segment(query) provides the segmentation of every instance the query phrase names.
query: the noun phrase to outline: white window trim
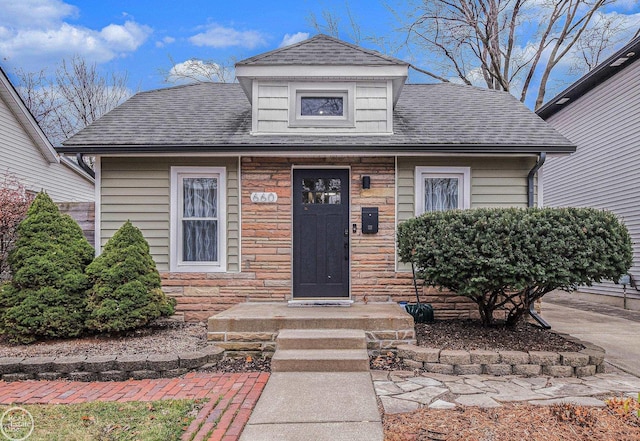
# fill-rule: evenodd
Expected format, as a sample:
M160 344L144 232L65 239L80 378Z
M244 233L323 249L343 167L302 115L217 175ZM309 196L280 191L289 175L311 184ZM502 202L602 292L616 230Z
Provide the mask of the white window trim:
M471 205L471 186L470 167L441 167L425 166L425 167L415 167L415 215L418 216L424 213L424 178L430 177L447 178L458 178L462 180L461 184L459 187L458 209L469 209Z
M227 230L226 226L227 216L226 167L171 167L171 174L170 237L170 272L226 272L227 258ZM214 176L218 178L219 201L218 214L218 250L219 262L204 262L198 263L194 262L182 263L180 258L181 242L181 226L179 214L180 188L180 175L189 175L201 177Z
M329 83L289 83L289 127L355 127L355 85L352 83L342 83L333 82ZM301 97L343 97L343 116L305 116L301 115Z

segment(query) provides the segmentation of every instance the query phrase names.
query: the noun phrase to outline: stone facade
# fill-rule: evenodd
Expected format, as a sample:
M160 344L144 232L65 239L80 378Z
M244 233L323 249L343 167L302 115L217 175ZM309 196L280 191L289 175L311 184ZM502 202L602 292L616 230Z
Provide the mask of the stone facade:
M395 236L396 228L396 166L394 157L277 158L243 157L241 163L241 237L228 239L240 239L241 248L241 271L234 273L162 273L163 287L166 293L177 300L177 311L187 321L201 321L238 303L249 301L285 301L291 299L292 281L292 171L293 167L349 167L351 172L350 195L351 224L357 224L357 233L351 235L351 299L357 302L380 301L414 301L415 295L410 271L396 269ZM467 299L431 288L424 288L421 300L433 304L437 319L474 317L477 307ZM361 234L361 207L379 207L379 232L375 234ZM275 204L257 204L250 201L251 192L275 192L279 198ZM371 189L362 189L363 175L371 176Z

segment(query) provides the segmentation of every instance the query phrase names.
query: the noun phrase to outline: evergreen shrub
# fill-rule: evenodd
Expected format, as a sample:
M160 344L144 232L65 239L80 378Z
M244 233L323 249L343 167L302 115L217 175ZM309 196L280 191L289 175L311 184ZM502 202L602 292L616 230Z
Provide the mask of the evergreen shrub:
M87 306L88 310L87 327L91 330L101 332L120 332L141 327L158 317L170 315L174 313L175 300L166 296L161 289L161 280L155 264L150 254L149 246L139 229L127 221L106 244L102 253L88 267L86 271L93 285L88 292Z
M0 292L0 331L6 334L12 342L29 343L39 339L75 337L82 334L85 329L86 309L86 291L89 286L84 270L94 257L94 250L83 235L81 228L70 216L61 213L47 194L42 192L38 194L27 212L26 218L20 223L17 230L18 238L9 256L9 264L13 275L11 283Z
M527 311L531 303L554 289L571 291L582 285L588 285L605 280L616 280L630 268L632 260L632 246L627 228L610 212L587 208L539 208L481 209L431 212L404 222L399 226L397 235L399 257L404 262L414 262L418 277L428 285L439 287L470 298L478 305L480 316L486 326L494 324L498 310L504 311L506 323L513 326Z

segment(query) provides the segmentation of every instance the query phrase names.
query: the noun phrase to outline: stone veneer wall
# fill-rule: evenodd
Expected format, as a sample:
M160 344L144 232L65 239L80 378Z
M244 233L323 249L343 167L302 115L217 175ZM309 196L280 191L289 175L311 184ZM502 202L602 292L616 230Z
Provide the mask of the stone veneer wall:
M178 300L177 313L183 315L186 321L204 321L210 316L235 304L248 301L283 301L291 299L292 249L292 166L334 167L342 166L351 168L351 224L357 224L359 231L351 236L351 287L352 299L359 302L388 300L390 296L395 301L413 301L415 297L410 271L396 271L395 253L396 191L395 158L391 157L307 158L270 158L244 157L241 164L241 273L161 273L164 292ZM477 315L476 306L466 298L441 292L433 288L425 288L421 301L433 303L436 318L469 318ZM361 230L361 207L379 207L379 234L363 235ZM279 200L274 204L257 204L250 201L251 192L276 192ZM361 185L363 175L371 175L371 189L364 190Z
M213 343L218 347L225 351L225 356L233 358L250 355L271 357L276 350L278 331L270 332L234 332L230 331L222 332L213 332L209 331L207 335L208 341ZM396 351L399 346L406 345L411 345L416 343L415 334L415 329L408 329L365 331L367 342L367 348L369 356L376 356L391 351Z

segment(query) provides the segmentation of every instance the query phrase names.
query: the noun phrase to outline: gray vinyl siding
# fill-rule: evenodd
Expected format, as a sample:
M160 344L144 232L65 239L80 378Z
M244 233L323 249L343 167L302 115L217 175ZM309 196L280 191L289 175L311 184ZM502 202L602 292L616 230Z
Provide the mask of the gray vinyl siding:
M636 280L640 280L640 195L640 89L638 81L640 77L640 62L635 62L548 119L550 124L577 146L577 152L567 157L549 158L544 167L544 201L547 206L564 206L591 207L610 210L623 220L630 232L634 246L634 258L631 272ZM589 287L580 288L581 291L598 294L622 296L622 286L607 282Z
M420 166L461 167L470 167L471 181L471 208L510 207L527 207L527 177L530 170L535 164L535 158L517 157L519 158L488 157L484 158L398 158L398 223L415 216L415 167Z
M55 202L93 202L95 195L94 184L64 164L56 162L50 163L45 159L35 142L28 134L16 116L4 100L0 98L0 179L7 173L17 178L25 185L27 189L36 192L45 190Z
M262 133L329 133L342 132L365 133L390 133L392 129L392 120L390 88L387 81L381 82L358 82L355 86L354 112L355 127L351 128L321 127L316 128L300 127L289 127L289 86L287 82L277 83L260 83L257 87L258 96L256 102L257 132Z
M100 242L102 247L121 225L128 220L141 229L150 246L151 253L160 271L169 271L170 243L170 170L172 166L226 167L227 203L227 272L239 272L239 186L237 158L101 158L100 180L101 184Z

